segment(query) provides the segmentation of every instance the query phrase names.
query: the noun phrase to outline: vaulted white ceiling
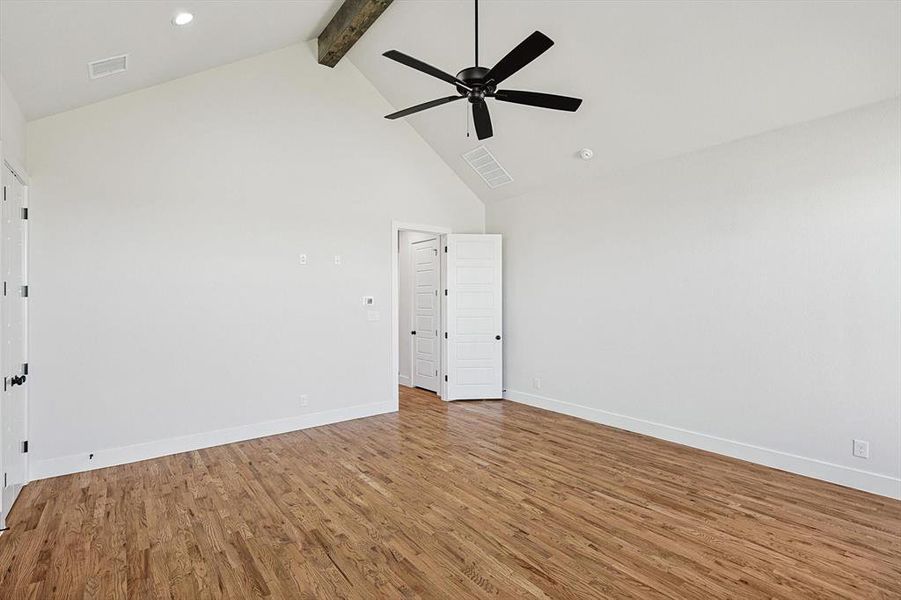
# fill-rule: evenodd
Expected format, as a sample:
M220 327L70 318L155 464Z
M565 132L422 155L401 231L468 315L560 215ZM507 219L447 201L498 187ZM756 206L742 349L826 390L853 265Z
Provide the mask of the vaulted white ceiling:
M500 86L583 97L585 102L575 114L494 102L490 107L496 136L484 142L515 182L490 191L460 156L480 143L474 137L466 138L465 107L458 101L407 118L422 136L483 199L508 197L542 186L660 159L901 95L901 2L697 2L669 1L645 2L526 0L480 2L480 58L489 67L536 28L556 42L550 50ZM452 86L379 56L386 49L397 49L452 73L473 63L473 13L471 1L396 2L352 50L349 57L397 109L448 95ZM596 157L587 163L576 156L581 147L593 148Z
M190 0L1 0L0 5L0 69L27 118L31 120L174 79L316 37L341 4L335 0L306 0L299 2L262 0L214 1ZM97 80L88 79L87 62L128 53L130 66L126 73ZM181 28L172 26L171 19L180 11L194 12L195 22Z
M507 81L504 87L579 96L585 100L578 113L565 113L496 102L490 105L496 136L484 142L466 136L466 105L459 101L407 118L421 135L483 200L490 200L656 160L901 95L901 3L889 1L809 2L629 2L574 0L482 0L480 58L488 67L534 30L541 30L557 43L549 51ZM339 0L205 2L201 1L0 1L0 69L30 120L315 37L341 4ZM473 63L472 3L467 0L396 0L351 51L349 58L397 109L452 94L452 87L380 56L393 47L452 73ZM515 182L491 191L466 165L461 154L484 143L513 177ZM86 62L128 52L131 62L128 73L94 81L87 79ZM168 21L179 10L192 10L198 17L185 29L173 28ZM576 156L582 146L594 149L595 159L585 162Z

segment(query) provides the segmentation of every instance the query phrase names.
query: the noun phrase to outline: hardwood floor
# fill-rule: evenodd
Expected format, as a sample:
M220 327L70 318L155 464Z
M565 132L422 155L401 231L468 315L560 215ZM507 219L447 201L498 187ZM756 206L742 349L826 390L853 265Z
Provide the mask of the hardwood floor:
M0 537L0 598L27 598L454 598L679 598L901 598L901 503L509 402L465 402L445 404L429 393L403 389L400 412L86 473L35 482L27 486L9 518L10 530Z

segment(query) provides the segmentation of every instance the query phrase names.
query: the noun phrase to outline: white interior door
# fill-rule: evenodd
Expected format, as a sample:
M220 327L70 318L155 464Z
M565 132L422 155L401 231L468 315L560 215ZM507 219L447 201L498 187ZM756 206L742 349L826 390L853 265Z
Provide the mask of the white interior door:
M439 341L440 319L439 284L439 241L437 237L430 239L412 243L413 310L412 353L413 359L412 386L439 392L440 345Z
M502 237L498 234L447 234L446 239L446 284L447 292L445 321L447 334L445 400L501 398L503 390L502 357Z
M2 443L0 450L3 476L2 509L4 520L21 487L27 481L27 469L25 440L27 436L25 379L26 375L26 247L27 223L24 212L26 201L24 185L7 166L3 164L3 194L0 233L2 240L0 247L0 274L4 280L0 305L0 367L4 376L2 396L0 403L0 436Z

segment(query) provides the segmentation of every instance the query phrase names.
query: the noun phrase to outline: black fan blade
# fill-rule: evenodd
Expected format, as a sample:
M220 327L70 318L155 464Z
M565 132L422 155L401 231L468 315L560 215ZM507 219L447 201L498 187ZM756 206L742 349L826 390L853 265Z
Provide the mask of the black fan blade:
M539 31L535 31L498 62L485 76L486 81L493 80L496 84L501 82L531 62L551 47L555 42Z
M487 103L483 100L472 104L473 119L478 139L481 140L489 138L493 136L493 130Z
M383 53L383 56L447 82L454 85L458 85L468 90L472 88L457 78L417 59L395 50L390 50Z
M498 90L495 94L495 98L500 101L515 103L532 106L573 112L577 110L582 103L582 99L543 93L525 91L509 90Z
M447 103L457 100L463 99L465 97L457 95L438 99L413 106L385 116L386 119L395 119L407 116L411 114Z

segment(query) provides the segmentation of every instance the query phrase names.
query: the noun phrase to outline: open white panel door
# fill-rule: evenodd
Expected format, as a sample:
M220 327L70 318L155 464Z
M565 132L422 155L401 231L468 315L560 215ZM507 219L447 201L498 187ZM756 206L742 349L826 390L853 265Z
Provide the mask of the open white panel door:
M3 386L0 395L0 440L0 466L2 470L2 508L0 519L3 523L27 478L27 420L25 383L27 378L26 337L26 310L27 294L26 263L27 231L25 186L7 165L3 165L2 183L3 195L0 213L0 276L2 280L2 294L0 298L0 368L3 378Z
M446 250L446 287L447 291L446 310L446 380L444 400L493 399L502 397L502 237L498 234L447 234L445 238Z

